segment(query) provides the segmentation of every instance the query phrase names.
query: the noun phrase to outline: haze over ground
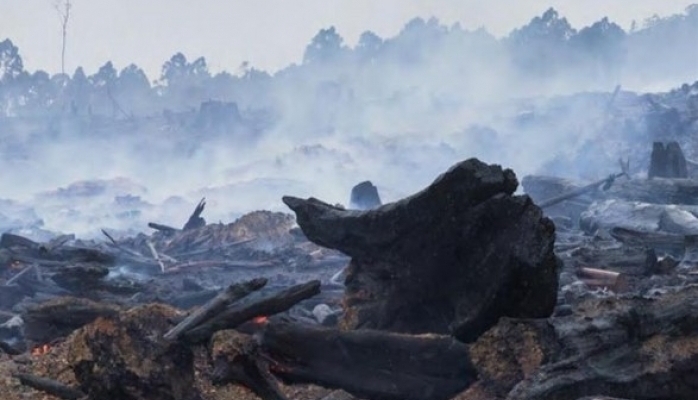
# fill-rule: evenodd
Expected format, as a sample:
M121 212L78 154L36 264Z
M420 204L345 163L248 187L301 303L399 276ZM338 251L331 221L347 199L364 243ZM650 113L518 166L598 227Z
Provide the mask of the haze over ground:
M261 1L243 5L196 5L192 2L74 1L68 28L66 75L60 75L60 25L51 0L0 1L0 190L0 199L16 199L35 208L49 230L82 233L103 227L143 229L148 219L177 225L203 195L209 197L208 219L227 221L244 212L260 209L288 211L280 201L281 195L312 196L334 203L346 203L352 185L369 178L378 186L384 200L392 201L421 189L454 163L470 157L512 168L519 177L541 172L578 179L599 179L616 170L618 157L631 157L634 170L641 173L658 121L673 128L668 136L684 142L698 133L670 107L679 107L683 116L698 110L698 60L698 4L684 9L684 2L589 2L535 1L481 5L477 2L382 2L379 10L363 2L288 2ZM642 93L678 89L649 101ZM690 159L698 159L698 145L684 147ZM4 214L19 218L6 204L0 211L0 229ZM177 201L161 204L169 196L183 196L190 204ZM105 191L93 180L108 180ZM612 93L619 84L624 89L614 98ZM477 28L484 25L497 36Z
M656 14L662 17L682 12L693 0L494 0L488 1L470 0L303 0L206 1L173 0L73 0L73 9L69 25L66 70L72 73L78 65L92 72L111 59L119 69L133 63L144 69L152 80L158 77L163 62L178 51L193 57L205 56L212 71L227 70L233 72L245 61L257 68L273 72L302 59L305 46L320 29L335 26L347 44L354 45L363 31L370 30L382 37L394 37L410 19L435 17L447 26L459 22L464 29L471 30L483 27L496 36L503 37L552 6L576 28L588 25L606 16L628 31L633 20L639 24ZM52 73L60 72L60 25L53 6L54 0L1 0L0 5L0 38L11 38L21 50L27 69L42 69Z

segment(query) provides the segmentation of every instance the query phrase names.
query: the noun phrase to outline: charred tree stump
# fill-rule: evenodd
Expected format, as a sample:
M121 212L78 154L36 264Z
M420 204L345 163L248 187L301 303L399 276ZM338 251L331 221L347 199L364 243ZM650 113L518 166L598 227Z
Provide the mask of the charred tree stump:
M289 383L313 383L332 388L340 388L358 397L379 400L446 400L463 390L477 379L477 373L471 362L467 347L450 337L434 335L423 335L417 336L366 330L349 331L281 323L269 323L264 329L261 340L261 349L271 357L271 372Z
M352 257L346 282L344 326L351 328L368 328L410 333L453 333L461 340L470 341L494 324L500 316L521 317L547 317L552 313L557 299L559 261L553 252L555 226L527 196L513 196L518 184L513 172L496 165L488 165L471 158L454 166L423 191L397 202L366 211L351 211L332 206L313 198L306 200L284 196L283 201L296 213L298 223L307 237L317 244L338 250Z
M200 216L204 210L206 203L204 197L196 207L194 211L193 211L185 225L184 224L183 230L190 230L200 228L206 225L205 219Z
M354 186L351 192L350 203L350 207L354 209L364 210L371 209L378 207L382 204L377 188L371 181L365 181Z
M660 177L663 178L688 178L688 172L686 159L678 143L673 141L666 144L659 142L654 142L648 174L648 178Z

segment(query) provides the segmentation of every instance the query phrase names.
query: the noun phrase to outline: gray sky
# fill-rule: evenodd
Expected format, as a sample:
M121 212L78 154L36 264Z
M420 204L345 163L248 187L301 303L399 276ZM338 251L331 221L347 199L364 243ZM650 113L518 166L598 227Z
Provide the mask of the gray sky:
M131 62L141 66L153 80L158 77L161 64L179 50L191 59L204 55L213 71L225 70L236 71L243 61L249 61L253 66L271 71L301 60L304 48L319 29L334 25L348 44L353 45L362 31L372 30L383 37L395 35L407 21L416 16L427 18L433 15L448 25L458 22L466 29L484 27L497 36L504 35L553 6L577 28L607 16L627 29L633 20L641 21L655 14L662 16L679 13L696 0L379 0L199 0L73 0L73 11L70 22L65 70L71 72L81 64L89 75L110 59L119 70ZM9 38L18 46L28 69L43 69L53 73L60 71L60 22L53 6L54 0L0 0L0 39Z

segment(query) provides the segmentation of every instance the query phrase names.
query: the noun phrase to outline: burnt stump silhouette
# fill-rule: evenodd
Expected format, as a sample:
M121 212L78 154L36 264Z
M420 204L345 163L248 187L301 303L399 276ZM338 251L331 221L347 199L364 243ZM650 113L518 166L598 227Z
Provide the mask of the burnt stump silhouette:
M455 165L424 190L402 200L365 211L345 210L313 198L303 199L287 196L282 199L296 214L298 224L309 239L317 244L343 252L351 257L346 280L345 309L342 326L349 329L368 328L407 333L452 333L462 341L472 341L503 316L521 318L544 318L551 314L556 304L560 261L553 252L555 226L527 196L512 195L519 184L514 172L497 165L488 165L476 159L469 159Z

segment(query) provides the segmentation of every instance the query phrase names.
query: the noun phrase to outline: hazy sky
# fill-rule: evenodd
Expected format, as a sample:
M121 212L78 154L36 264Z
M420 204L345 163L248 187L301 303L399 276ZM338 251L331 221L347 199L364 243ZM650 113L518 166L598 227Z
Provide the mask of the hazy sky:
M364 0L72 0L73 8L69 27L66 68L71 74L77 65L84 66L88 74L94 73L99 66L111 59L118 70L133 62L145 69L152 79L157 78L162 63L179 50L191 59L204 55L213 71L225 70L236 71L243 61L249 61L253 66L271 71L301 60L304 48L319 29L334 25L348 44L353 45L362 31L372 30L383 37L395 35L412 17L436 17L448 25L458 22L466 29L484 27L498 36L506 34L553 6L576 27L583 26L607 16L627 29L633 20L641 21L655 14L663 16L681 12L696 0ZM60 72L60 23L53 5L56 0L0 0L0 39L9 38L18 46L28 70L43 69L52 73Z

